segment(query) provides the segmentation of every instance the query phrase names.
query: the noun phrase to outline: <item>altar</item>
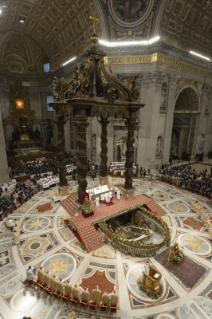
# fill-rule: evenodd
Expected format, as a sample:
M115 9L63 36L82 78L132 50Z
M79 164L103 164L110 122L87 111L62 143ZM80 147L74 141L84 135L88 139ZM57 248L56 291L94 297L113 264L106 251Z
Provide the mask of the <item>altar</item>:
M109 189L107 185L104 185L104 186L88 189L87 192L89 194L90 200L94 201L97 198L95 197L99 197L103 194L110 193L108 192L113 191Z

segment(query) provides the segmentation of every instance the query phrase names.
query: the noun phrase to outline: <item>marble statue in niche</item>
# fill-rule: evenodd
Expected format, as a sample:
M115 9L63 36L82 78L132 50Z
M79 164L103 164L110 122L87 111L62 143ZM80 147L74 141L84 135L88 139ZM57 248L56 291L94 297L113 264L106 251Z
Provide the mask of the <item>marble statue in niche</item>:
M122 145L122 152L121 161L127 160L126 159L126 153L127 149L126 142L123 144Z
M156 157L158 157L162 156L163 152L162 138L160 135L157 139L156 153Z
M166 82L165 81L162 85L161 101L160 109L163 110L165 110L167 105L168 91L168 87Z
M179 132L178 134L177 130L173 130L172 133L171 147L170 154L171 155L175 157L179 156L178 155L178 148L179 136Z
M204 148L205 140L205 135L203 134L202 133L201 137L199 149L200 152L203 152Z

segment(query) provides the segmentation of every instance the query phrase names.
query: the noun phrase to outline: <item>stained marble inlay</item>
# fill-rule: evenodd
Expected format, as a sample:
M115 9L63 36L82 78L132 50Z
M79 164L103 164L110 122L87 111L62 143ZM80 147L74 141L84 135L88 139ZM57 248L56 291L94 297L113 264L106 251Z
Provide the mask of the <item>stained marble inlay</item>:
M31 308L32 306L36 301L36 294L34 290L30 288L25 293L23 288L13 296L11 303L12 309L19 312L21 311L25 311Z
M43 262L42 265L46 271L48 270L50 274L51 275L55 275L59 278L61 278L64 280L71 277L74 272L76 268L76 262L75 258L71 255L66 253L59 253L50 257Z
M209 254L211 251L211 245L203 238L196 235L191 234L187 233L189 234L184 234L180 235L179 239L179 243L186 249L192 252L193 253L201 255Z
M68 218L67 213L59 204L55 205L50 199L55 190L50 190L38 194L16 211L14 215L19 217L20 233L20 244L11 246L13 234L0 221L0 319L21 318L25 315L30 316L34 319L106 318L105 314L100 314L99 309L97 313L86 311L79 307L70 309L70 304L62 303L40 294L38 299L34 294L34 290L27 287L23 289L22 282L25 278L28 265L32 265L34 274L41 265L52 274L64 280L70 279L72 285L78 284L81 292L86 285L90 293L97 283L102 292L107 289L110 294L115 287L119 296L119 302L117 314L118 319L188 319L197 318L206 319L211 317L212 288L211 284L212 254L209 233L204 233L203 221L189 209L191 201L195 198L202 202L204 206L210 213L209 203L209 199L201 196L188 193L183 190L178 192L174 187L157 181L148 182L142 179L133 179L133 185L137 192L151 194L156 196L160 206L166 210L167 215L162 217L171 229L171 244L177 240L184 249L186 260L191 257L191 253L199 255L193 255L192 260L198 267L204 268L204 272L194 272L192 264L187 267L188 271L181 271L188 279L189 283L199 275L199 280L189 296L189 306L184 304L191 286L186 285L182 278L182 274L176 275L171 272L171 267L166 268L167 260L167 252L162 248L161 253L164 253L165 262L161 263L155 258L146 259L125 255L115 249L109 242L93 252L88 254L69 229L64 227L63 219ZM161 271L164 288L164 293L159 300L152 300L140 291L136 282L144 267L152 263ZM54 208L40 213L35 207L41 206L41 210L46 208L44 204L49 204ZM115 179L114 183L123 183L123 179ZM101 239L105 235L98 230ZM98 186L98 179L95 179L95 185ZM180 273L181 266L175 270ZM74 189L78 184L73 181Z
M45 217L35 217L37 218L32 218L30 219L24 224L23 229L29 232L33 232L40 231L46 228L50 225L50 219L49 219Z
M188 207L180 202L176 201L176 202L169 203L167 206L169 210L170 209L173 213L188 213L190 211Z
M136 192L138 193L145 194L149 193L149 189L147 187L143 187L139 186L141 187L136 187Z

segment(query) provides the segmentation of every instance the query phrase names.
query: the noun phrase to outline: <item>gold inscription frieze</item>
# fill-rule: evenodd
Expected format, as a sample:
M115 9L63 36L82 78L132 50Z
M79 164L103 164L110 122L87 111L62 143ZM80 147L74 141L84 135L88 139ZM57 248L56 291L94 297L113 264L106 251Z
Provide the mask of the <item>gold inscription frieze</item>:
M190 64L181 61L177 59L173 58L169 56L163 55L159 53L155 53L151 55L147 55L125 56L114 56L106 57L104 58L105 64L109 64L111 63L115 65L122 65L127 64L125 65L134 64L145 64L154 63L165 64L178 69L191 73L202 76L212 77L212 72L202 68L196 67Z
M192 73L203 76L210 76L208 72L207 74L207 70L197 67L191 65L187 63L185 63L177 59L167 56L160 54L158 54L157 57L157 62L160 63L172 66L173 67L180 69L184 71Z
M152 63L157 61L157 52L156 54L148 55L130 56L123 56L105 57L104 60L105 64L111 64L109 63L118 64L139 64L148 63Z

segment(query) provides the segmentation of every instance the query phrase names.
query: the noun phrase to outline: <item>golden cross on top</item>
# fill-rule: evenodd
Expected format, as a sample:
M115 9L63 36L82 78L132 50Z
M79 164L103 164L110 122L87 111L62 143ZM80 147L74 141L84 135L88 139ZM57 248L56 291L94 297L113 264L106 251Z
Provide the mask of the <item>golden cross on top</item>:
M94 34L96 34L96 22L100 21L99 20L96 15L96 13L94 10L94 17L91 16L89 17L92 21L93 19L94 29Z

